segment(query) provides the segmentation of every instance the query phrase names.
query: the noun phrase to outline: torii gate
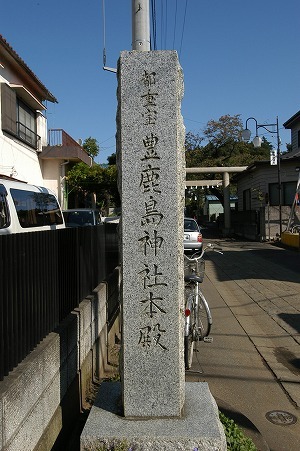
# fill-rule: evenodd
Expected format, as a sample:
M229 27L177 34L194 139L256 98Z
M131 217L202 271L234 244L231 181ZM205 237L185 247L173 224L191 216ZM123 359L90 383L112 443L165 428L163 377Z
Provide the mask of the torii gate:
M185 182L186 186L202 186L213 185L217 186L223 183L224 209L224 234L226 235L230 232L231 226L230 205L229 178L229 174L232 173L242 172L246 170L248 166L243 166L239 167L206 167L190 168L186 168L186 173L223 173L223 180L194 180Z

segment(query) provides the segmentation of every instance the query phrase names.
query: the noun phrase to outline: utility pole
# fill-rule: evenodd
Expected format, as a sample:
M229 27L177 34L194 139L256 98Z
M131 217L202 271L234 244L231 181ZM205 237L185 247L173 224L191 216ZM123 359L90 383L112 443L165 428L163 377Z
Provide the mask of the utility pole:
M132 50L143 51L150 51L150 25L149 4L149 0L132 0Z
M278 180L278 193L279 213L279 224L280 236L281 238L282 230L282 190L281 175L281 171L280 150L280 143L281 145L279 134L279 130L278 115L276 119L277 140L277 160Z

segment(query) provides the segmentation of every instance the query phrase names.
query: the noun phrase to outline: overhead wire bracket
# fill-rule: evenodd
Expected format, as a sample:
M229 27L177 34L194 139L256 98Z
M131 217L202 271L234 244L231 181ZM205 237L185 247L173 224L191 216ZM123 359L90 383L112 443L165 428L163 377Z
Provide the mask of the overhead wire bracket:
M117 73L117 69L109 67L106 66L106 24L105 5L105 0L102 0L102 9L103 15L102 13L103 19L103 70L109 71L110 72Z

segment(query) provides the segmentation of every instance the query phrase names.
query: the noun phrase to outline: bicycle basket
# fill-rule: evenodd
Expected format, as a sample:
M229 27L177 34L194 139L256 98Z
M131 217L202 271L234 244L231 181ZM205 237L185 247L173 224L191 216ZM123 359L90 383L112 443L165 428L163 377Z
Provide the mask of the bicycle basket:
M185 260L184 265L184 272L185 276L188 276L195 275L203 280L204 279L205 267L205 262L202 258L192 261Z

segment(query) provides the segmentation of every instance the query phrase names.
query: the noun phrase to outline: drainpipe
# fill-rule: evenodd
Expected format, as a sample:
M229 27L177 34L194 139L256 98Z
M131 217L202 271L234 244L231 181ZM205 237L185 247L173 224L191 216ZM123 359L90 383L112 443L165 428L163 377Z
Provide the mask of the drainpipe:
M63 163L61 163L61 169L60 184L59 197L59 201L61 205L62 210L64 210L68 208L68 196L66 190L66 183L65 179L66 179L65 171L65 167L70 161L68 160Z

